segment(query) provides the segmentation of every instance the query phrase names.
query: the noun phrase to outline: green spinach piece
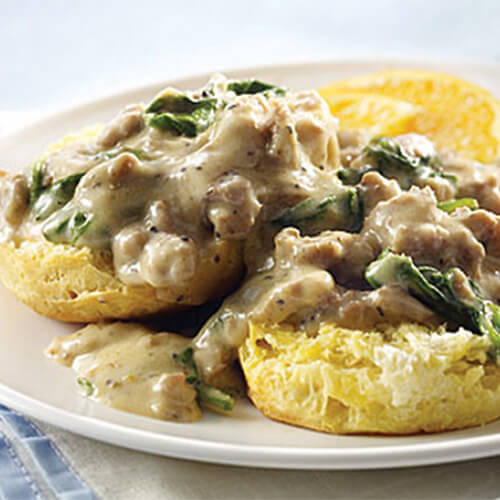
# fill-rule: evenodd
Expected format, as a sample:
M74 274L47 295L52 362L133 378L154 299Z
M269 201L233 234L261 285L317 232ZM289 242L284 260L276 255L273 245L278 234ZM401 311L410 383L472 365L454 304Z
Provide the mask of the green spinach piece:
M80 238L88 229L92 222L93 216L88 214L85 214L81 212L76 212L70 219L68 225L71 236L71 244L75 245Z
M315 235L320 233L325 230L345 230L355 232L360 230L363 222L363 212L362 201L360 196L356 189L351 188L342 193L328 196L324 198L320 199L309 198L288 209L278 217L270 221L274 224L283 227L290 226L297 227L304 235Z
M438 208L450 214L453 213L456 209L464 207L468 208L473 211L478 209L479 205L476 199L470 198L460 198L462 199L451 200L439 203L437 204Z
M448 181L454 188L457 181L456 176L445 173L442 169L439 158L435 155L421 157L410 154L396 141L388 136L372 140L364 149L362 155L368 162L360 168L345 167L339 170L337 174L340 180L347 185L357 185L365 173L372 171L380 172L384 177L396 179L402 188L407 190L419 180L435 177L440 177Z
M169 93L155 99L148 107L145 112L149 115L148 121L149 125L160 130L172 132L189 137L194 137L199 133L207 129L215 121L215 115L218 105L218 99L212 98L193 99L184 94L179 94Z
M254 79L248 79L250 80L235 81L228 83L227 90L235 92L237 95L250 94L255 94L264 92L271 91L278 95L283 95L287 92L284 88L278 87L274 85Z
M192 347L188 347L182 352L173 355L174 360L184 366L188 373L186 378L186 382L192 385L196 390L200 403L207 407L218 411L231 412L234 407L234 398L228 394L205 382L200 378L197 367L193 359L194 351Z
M458 268L451 268L444 272L429 266L417 266L409 256L396 254L386 248L377 259L368 265L365 271L365 279L374 289L386 285L399 285L428 307L446 319L479 335L487 335L493 344L489 355L496 361L500 353L500 307L484 297L477 283L468 277ZM467 288L467 293L458 294L456 286L457 280Z
M44 190L38 197L33 206L33 210L36 221L44 220L54 212L62 207L72 199L76 188L81 179L86 174L80 173L66 177L55 182Z
M93 221L93 214L85 214L77 209L70 201L61 209L55 212L45 220L42 226L42 232L47 240L57 243L69 243L73 245L77 243L80 238L87 232Z
M33 164L31 171L30 188L30 206L33 206L43 192L47 187L44 185L47 168L47 165L45 161L38 161Z
M85 396L89 397L90 396L95 392L96 388L87 378L83 377L77 377L76 381L78 385L83 392Z

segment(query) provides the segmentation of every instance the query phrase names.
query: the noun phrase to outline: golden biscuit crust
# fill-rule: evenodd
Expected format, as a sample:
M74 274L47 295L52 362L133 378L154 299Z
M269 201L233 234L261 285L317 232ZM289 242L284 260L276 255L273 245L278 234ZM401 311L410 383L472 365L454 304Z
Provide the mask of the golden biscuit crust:
M124 319L145 317L163 312L179 310L188 306L201 304L230 290L239 279L243 271L241 246L235 242L216 241L206 254L201 257L197 273L189 282L181 283L173 289L158 289L148 285L133 286L125 285L115 275L110 252L97 252L87 248L79 248L42 241L24 241L17 245L10 243L0 244L0 277L5 286L13 292L20 300L40 314L55 319L68 322L91 322L107 319Z
M333 325L322 326L316 336L309 336L290 327L252 325L245 343L239 350L240 361L248 384L250 398L264 415L280 421L325 432L343 434L368 433L393 434L414 434L420 432L437 432L481 425L500 417L500 368L490 361L487 355L489 340L467 331L447 332L443 329L433 332L420 325L404 324L397 328L389 328L383 332L364 332L340 328Z

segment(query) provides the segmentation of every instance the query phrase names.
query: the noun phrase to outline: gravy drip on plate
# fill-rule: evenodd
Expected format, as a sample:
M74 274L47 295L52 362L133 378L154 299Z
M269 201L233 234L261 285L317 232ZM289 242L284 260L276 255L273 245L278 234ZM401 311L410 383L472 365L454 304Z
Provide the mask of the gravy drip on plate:
M170 333L153 333L142 325L130 323L113 323L111 324L89 325L73 334L55 338L46 350L46 355L63 365L72 367L78 376L77 380L82 393L94 400L125 411L160 419L179 421L194 421L201 419L201 412L196 400L196 391L186 380L186 375L181 366L173 359L173 355L188 347L189 339Z

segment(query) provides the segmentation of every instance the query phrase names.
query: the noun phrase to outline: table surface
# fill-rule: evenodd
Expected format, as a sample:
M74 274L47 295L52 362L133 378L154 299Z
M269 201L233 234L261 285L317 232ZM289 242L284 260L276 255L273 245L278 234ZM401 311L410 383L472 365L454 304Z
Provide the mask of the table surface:
M500 61L498 26L500 19L500 2L493 0L446 0L308 1L290 0L286 2L257 0L240 4L213 0L209 2L131 1L65 0L3 0L0 18L0 57L3 75L0 79L0 111L10 111L2 116L15 121L16 112L48 111L101 94L147 82L228 68L316 59L399 56L427 56L434 59L454 57ZM225 467L151 456L95 442L40 424L96 492L105 498L149 498L197 499L262 498L438 498L500 498L499 458L450 465L390 471L310 472L262 470Z
M72 435L48 425L39 424L49 437L53 439L67 458L78 457L78 472L102 499L123 500L139 499L156 500L168 499L183 500L231 500L235 499L254 500L274 500L353 499L357 500L374 499L421 500L425 499L448 500L475 500L500 498L500 483L497 476L500 466L500 457L448 465L390 470L346 471L291 471L221 466L154 456L122 449L106 444L94 442L82 437ZM106 468L103 464L112 464Z

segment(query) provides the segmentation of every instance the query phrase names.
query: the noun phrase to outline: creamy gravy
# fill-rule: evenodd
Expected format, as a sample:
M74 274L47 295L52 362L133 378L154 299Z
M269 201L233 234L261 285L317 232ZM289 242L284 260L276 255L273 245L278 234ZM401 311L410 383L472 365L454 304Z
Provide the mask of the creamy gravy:
M335 120L331 117L326 104L315 91L241 95L228 90L228 80L216 76L207 86L220 104L213 124L192 138L148 126L144 105L134 105L126 108L104 128L96 139L70 143L45 156L37 166L43 170L43 182L54 184L76 174L83 174L70 201L47 217L42 216L36 202L31 212L26 209L27 178L24 186L17 180L10 200L5 201L3 222L0 226L3 239L28 239L44 237L52 241L111 250L117 274L124 283L174 288L180 280L188 280L194 275L201 257L207 253L215 239L242 240L248 237L256 224L273 218L284 208L312 196L325 196L346 190L332 172L338 167L338 149ZM201 99L206 89L191 93L192 99ZM168 88L161 95L177 95L177 91ZM174 262L166 270L165 262Z
M421 264L443 269L457 266L478 282L493 301L500 301L500 275L492 269L498 269L499 217L482 210L472 212L465 208L450 215L438 208L434 192L428 187L423 189L416 187L404 192L394 185L389 189L387 180L372 172L365 175L362 181L363 193L373 206L366 215L361 232L325 231L316 237L301 236L297 229L285 228L276 236L271 267L249 277L237 292L227 299L216 316L206 324L193 343L197 346L196 359L208 379L235 356L236 350L245 337L249 320L270 324L290 322L315 332L322 322L336 323L344 327L370 329L381 323L394 323L409 321L437 325L440 319L431 310L398 287L385 287L372 291L365 290L364 269L386 248L412 256Z
M22 175L0 179L2 214L0 228L3 240L43 238L112 251L116 273L124 283L171 288L192 278L203 254L217 238L243 242L247 275L239 289L229 296L192 341L172 334L153 334L142 326L127 324L90 326L68 337L55 339L46 353L75 370L87 395L108 405L157 418L194 420L200 417L196 391L185 379L191 375L172 356L193 347L195 363L204 380L211 382L232 363L252 321L269 324L291 323L313 335L322 323L369 330L381 325L411 321L437 327L444 319L436 311L395 283L372 290L365 276L366 267L386 249L411 257L417 266L432 266L442 271L458 266L454 285L460 296L472 300L466 277L475 280L489 301L500 301L500 194L498 167L477 165L453 155L440 155L426 138L413 134L370 141L362 133L338 130L325 102L314 92L267 92L237 95L224 77L215 77L205 89L188 94L193 100L209 97L215 103L203 110L196 131L187 119L185 135L162 131L149 125L148 111L178 92L167 88L151 106L130 105L101 130L99 137L69 144L43 158L46 179L53 183L84 173L69 200L62 185L57 192L63 206L46 219L37 219L37 205L28 208L31 185ZM481 209L464 206L446 212L438 203L459 197L475 197Z
M46 350L46 355L63 365L72 367L77 374L81 392L87 397L115 408L155 418L179 421L194 421L201 418L201 411L198 405L196 391L186 380L186 374L181 365L173 359L173 355L182 351L189 345L189 339L174 334L160 333L153 334L149 329L141 325L130 323L112 323L114 324L89 325L73 334L55 338Z

